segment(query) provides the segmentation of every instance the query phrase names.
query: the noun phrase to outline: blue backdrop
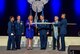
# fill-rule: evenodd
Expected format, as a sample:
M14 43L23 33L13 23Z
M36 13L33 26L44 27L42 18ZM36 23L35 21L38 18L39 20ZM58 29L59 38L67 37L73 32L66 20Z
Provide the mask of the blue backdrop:
M68 21L68 23L76 23L79 25L73 26L68 26L68 35L72 35L70 36L75 35L73 36L77 35L78 30L79 32L79 28L80 24L79 26L80 21L79 23L80 19L80 0L49 0L49 2L45 5L44 10L44 14L46 19L48 19L51 23L53 20L55 15L58 15L60 19L61 12L62 13L66 13L67 16L66 17ZM26 1L28 0L0 0L0 35L6 35L7 33L7 24L9 20L10 15L11 16L14 16L16 20L16 16L19 15L20 15L22 20L25 22L27 19L30 12L30 4ZM32 12L33 16L35 16L35 12L33 10ZM39 16L39 15L42 13L38 13L38 18Z

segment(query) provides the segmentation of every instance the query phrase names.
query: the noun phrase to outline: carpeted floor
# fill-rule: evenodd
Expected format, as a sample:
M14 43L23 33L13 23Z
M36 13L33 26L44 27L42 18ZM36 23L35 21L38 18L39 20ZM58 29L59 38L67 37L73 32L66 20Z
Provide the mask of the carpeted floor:
M41 50L38 48L33 48L33 50L28 50L25 48L21 48L20 50L12 51L11 50L9 51L6 50L6 47L0 47L0 54L67 54L67 50L65 51L61 51L53 50L50 48L45 49L47 50Z

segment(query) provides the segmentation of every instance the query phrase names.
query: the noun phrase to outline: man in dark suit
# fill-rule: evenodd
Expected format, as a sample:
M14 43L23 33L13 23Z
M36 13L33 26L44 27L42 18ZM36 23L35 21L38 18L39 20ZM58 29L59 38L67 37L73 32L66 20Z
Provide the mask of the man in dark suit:
M44 24L39 24L38 27L38 31L39 29L38 34L39 36L40 34L40 40L41 46L41 50L45 50L47 46L47 34L49 34L49 30L46 30L50 27L48 25ZM45 20L43 14L42 16L41 14L40 19L41 20L37 21L41 23L48 22L48 20Z
M7 33L8 33L8 44L7 44L7 50L15 50L15 25L14 25L14 17L12 16L10 17L10 21L8 22L8 30ZM13 46L11 47L11 46ZM11 49L12 48L12 49Z
M67 33L67 20L65 16L66 16L66 14L62 14L61 17L62 19L59 25L60 25L60 31L61 43L61 47L60 51L65 51L65 36Z
M15 21L15 25L16 35L15 39L16 43L16 49L20 49L21 37L24 33L24 25L22 20L21 22L21 17L19 16L17 16L17 21Z

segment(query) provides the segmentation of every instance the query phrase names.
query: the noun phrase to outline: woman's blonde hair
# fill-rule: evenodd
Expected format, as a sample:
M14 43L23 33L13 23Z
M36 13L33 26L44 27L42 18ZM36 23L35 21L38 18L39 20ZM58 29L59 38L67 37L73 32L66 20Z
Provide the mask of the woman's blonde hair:
M29 20L30 16L32 16L33 19L33 16L31 15L29 15L28 18Z

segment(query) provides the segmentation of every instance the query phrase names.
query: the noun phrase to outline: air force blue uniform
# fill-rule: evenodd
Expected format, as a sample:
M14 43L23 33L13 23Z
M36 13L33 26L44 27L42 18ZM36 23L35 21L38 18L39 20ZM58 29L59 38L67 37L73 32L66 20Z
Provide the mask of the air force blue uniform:
M24 26L23 21L17 22L19 21L15 21L15 25L16 37L15 36L16 44L16 49L20 49L20 46L22 33L24 33Z
M61 37L61 51L65 51L65 36L67 33L67 19L63 18L65 19L60 20L62 21L57 24L54 24L54 26L59 26L60 30L60 36L58 37Z
M8 39L7 50L10 50L12 48L13 51L15 48L15 35L14 37L15 33L15 27L14 22L10 22L9 20L8 25L8 32L7 30L8 35ZM11 48L11 46L12 46L12 47Z
M41 49L46 49L47 45L47 32L49 32L49 30L47 30L49 27L49 25L43 24L39 24L38 27L39 32L38 30L39 34L40 32L40 39L41 45ZM48 20L44 20L44 22L48 22ZM38 22L42 22L40 19Z
M67 19L62 19L59 25L60 25L60 31L61 43L61 50L63 50L64 52L65 48L65 36L67 33Z

